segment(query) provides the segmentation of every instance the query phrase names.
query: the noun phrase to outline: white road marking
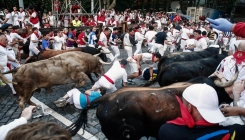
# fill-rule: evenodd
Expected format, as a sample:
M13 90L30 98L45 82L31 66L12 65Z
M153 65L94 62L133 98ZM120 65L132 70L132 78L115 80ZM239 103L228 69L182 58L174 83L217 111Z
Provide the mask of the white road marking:
M61 115L52 109L50 108L46 105L34 97L31 97L31 101L38 105L43 105L45 109L51 110L53 112L49 115L51 115L55 118L61 122L65 125L68 126L72 124L72 122ZM93 135L85 130L83 135L83 130L82 128L76 133L79 135L88 140L98 140L98 138Z

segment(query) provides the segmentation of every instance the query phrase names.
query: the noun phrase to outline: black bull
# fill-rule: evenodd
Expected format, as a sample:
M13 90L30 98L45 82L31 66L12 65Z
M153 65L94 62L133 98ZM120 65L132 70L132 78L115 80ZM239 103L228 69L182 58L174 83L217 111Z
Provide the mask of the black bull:
M96 115L100 122L102 131L109 140L135 140L139 139L143 136L149 137L150 136L157 137L159 129L166 121L174 119L180 116L180 110L179 105L174 95L181 96L183 90L194 83L202 83L206 82L215 88L218 94L218 97L226 96L228 98L223 98L219 99L219 102L228 102L231 100L225 92L223 88L219 88L213 85L212 79L204 78L200 77L187 82L182 82L173 84L169 86L159 88L137 87L138 88L132 87L123 88L117 91L112 94L108 94L101 97L92 102L90 106L98 105L97 111ZM87 123L87 111L92 107L86 107L81 113L79 119L68 128L68 129L74 136L77 132L82 126L84 130Z
M222 51L218 48L210 47L202 51L194 52L188 52L176 53L172 53L168 55L162 57L159 62L158 65L158 71L161 71L161 69L170 64L176 62L189 61L198 60L196 59L201 59L209 57L213 55L215 55L219 54L219 51ZM223 50L222 54L227 55L227 52L224 52Z
M213 73L216 69L219 64L226 56L221 54L219 54L210 57L193 61L180 62L176 62L166 66L167 67L162 68L160 72L158 74L158 82L160 86L165 86L169 85L173 83L180 82L188 81L189 80L200 76L207 77Z

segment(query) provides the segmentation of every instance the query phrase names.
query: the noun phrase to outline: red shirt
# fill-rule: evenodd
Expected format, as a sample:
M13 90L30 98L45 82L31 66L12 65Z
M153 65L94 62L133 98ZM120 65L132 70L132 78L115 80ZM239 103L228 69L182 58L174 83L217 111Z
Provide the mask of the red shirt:
M92 22L89 22L89 26L96 26L96 23L94 21L90 21Z
M103 15L99 16L98 14L97 18L97 22L98 21L104 22L105 20L105 16Z
M80 40L78 44L83 45L87 44L81 39L83 39L85 38L85 32L81 32L78 36L78 40Z

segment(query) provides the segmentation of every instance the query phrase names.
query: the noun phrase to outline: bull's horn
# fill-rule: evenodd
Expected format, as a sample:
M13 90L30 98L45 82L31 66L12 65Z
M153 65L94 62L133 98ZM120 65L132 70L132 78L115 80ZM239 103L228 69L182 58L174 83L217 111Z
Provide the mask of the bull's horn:
M219 47L219 54L222 54L222 47Z
M237 65L235 65L236 69L236 71L234 75L230 81L224 82L219 81L221 80L216 79L214 82L215 85L219 87L226 87L230 86L234 83L238 76L238 74L239 74Z
M2 82L7 83L12 83L6 79L1 73L0 71L0 80L2 80Z
M100 58L99 57L99 62L102 64L108 65L112 63L112 62L109 63L105 62Z
M101 53L106 54L110 54L112 52L109 52L111 51L107 52L101 50Z
M92 56L97 57L101 54L101 52Z
M216 77L218 76L214 75L214 73L209 76L207 77L210 78Z

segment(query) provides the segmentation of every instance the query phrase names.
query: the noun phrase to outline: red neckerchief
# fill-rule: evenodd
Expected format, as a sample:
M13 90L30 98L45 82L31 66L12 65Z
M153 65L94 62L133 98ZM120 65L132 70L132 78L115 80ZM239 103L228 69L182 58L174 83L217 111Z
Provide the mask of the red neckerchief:
M235 57L236 63L237 64L242 64L240 63L245 62L245 52L241 51L236 51L233 55L234 59Z
M120 67L125 69L125 66L124 65L120 65L122 66Z
M14 30L12 30L12 33L18 33Z
M0 46L4 47L5 49L6 47L6 45L4 45L0 43Z
M35 34L38 39L39 37L38 33L34 32L32 33Z
M154 62L154 54L152 54L152 62Z
M201 36L196 39L198 41L202 38L204 37Z
M189 128L193 128L195 126L216 126L219 124L212 124L206 121L207 120L202 120L195 122L193 118L186 107L181 101L179 97L175 95L175 97L176 97L179 104L180 105L181 117L179 117L173 120L169 121L166 122L169 123L170 123L178 125L182 125L186 126L186 124Z

